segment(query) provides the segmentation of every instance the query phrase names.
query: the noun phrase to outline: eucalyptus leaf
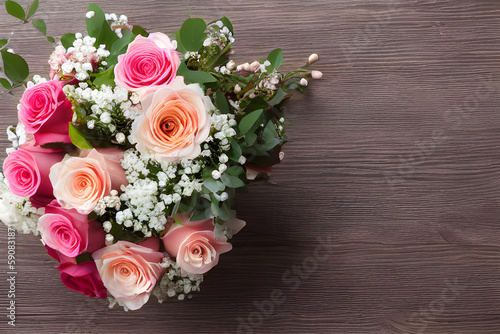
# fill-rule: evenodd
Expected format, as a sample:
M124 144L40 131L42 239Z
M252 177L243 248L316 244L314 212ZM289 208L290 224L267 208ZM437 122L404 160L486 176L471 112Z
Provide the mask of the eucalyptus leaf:
M248 114L242 118L239 124L239 127L240 135L245 135L260 118L261 117L264 110L263 109L259 109L252 112Z
M181 63L177 71L177 75L179 76L183 76L186 84L193 83L203 83L216 82L217 80L216 78L209 73L202 71L193 71L188 69L186 64L184 63L186 62L181 62Z
M130 30L125 30L122 37L114 42L110 50L110 55L106 60L108 64L109 65L113 65L117 64L118 60L118 56L126 52L129 44L134 40L135 36Z
M284 59L282 54L282 50L280 49L275 49L268 55L267 60L272 64L268 66L267 65L266 70L271 73L274 69L278 69L282 64Z
M231 149L228 154L228 157L232 160L236 162L238 162L242 154L242 150L240 145L238 143L234 138L230 138Z
M71 123L69 123L69 135L71 140L73 144L81 149L92 149L93 147L92 145L84 135Z
M137 25L134 25L132 31L133 34L136 35L141 35L145 37L148 37L149 33L143 28Z
M35 19L31 21L33 26L41 32L42 32L43 35L46 35L46 23L41 19Z
M50 43L55 43L55 38L50 36L46 36L47 41L52 42Z
M225 188L224 184L222 182L214 180L213 178L208 178L204 181L203 185L209 190L214 193L218 193L219 191L223 191Z
M36 12L39 6L39 2L38 0L34 0L30 7L27 15L27 19L31 18Z
M29 68L26 62L21 56L11 53L4 49L5 50L1 50L1 54L4 66L4 73L14 84L23 82L29 75Z
M264 141L268 141L277 137L278 136L276 130L274 123L271 121L269 121L264 129L263 133L262 134L262 138Z
M69 33L64 35L60 38L62 45L67 49L73 46L73 43L76 39L75 34Z
M6 39L0 39L0 48L4 46L8 43L8 40Z
M212 216L211 206L211 202L206 199L202 197L200 197L200 199L197 204L194 210L193 214L190 219L190 221L197 221L209 218Z
M238 188L244 186L245 184L242 180L235 176L224 173L224 174L221 175L221 181L227 186L233 188Z
M12 87L8 80L4 78L0 78L0 84L6 89L11 89Z
M9 0L5 2L5 6L8 14L9 14L23 21L26 21L26 15L24 10L22 6L16 2L11 0Z
M221 113L226 114L230 112L229 105L226 98L224 93L220 90L218 90L215 95L215 104Z
M197 18L190 18L185 21L182 26L179 33L180 39L184 48L188 51L197 51L203 46L203 42L206 38L206 32L205 34L206 24L203 19Z
M93 83L98 87L102 86L104 84L108 86L114 87L116 85L114 79L115 78L114 71L114 66L113 66L104 72L100 72L103 73L95 79Z

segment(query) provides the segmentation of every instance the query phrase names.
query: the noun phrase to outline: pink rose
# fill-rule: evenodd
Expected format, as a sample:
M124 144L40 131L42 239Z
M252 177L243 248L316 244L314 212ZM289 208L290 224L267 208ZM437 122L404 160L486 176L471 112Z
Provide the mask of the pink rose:
M19 149L9 154L3 164L3 171L12 193L18 196L25 197L32 197L33 200L43 203L48 203L54 198L52 186L48 175L51 167L63 159L64 154L56 150L46 149L26 144L19 147Z
M44 83L40 83L32 86L25 91L21 99L18 116L20 121L25 127L26 133L34 135L36 144L41 145L48 143L57 142L71 143L68 132L69 130L69 122L71 122L73 114L71 103L67 98L62 89L64 82L52 80Z
M174 223L167 226L167 232L162 238L166 250L168 254L175 258L181 269L182 273L201 274L205 273L215 266L218 262L220 254L230 251L233 247L227 240L222 231L214 231L215 227L212 218L199 221L189 221L190 215L180 214L175 214L180 224ZM242 221L234 218L224 224L230 229L232 234L236 233L246 224Z
M115 77L115 81L117 85L128 90L137 92L147 87L154 87L167 85L173 81L180 63L180 59L178 54L171 42L168 36L162 33L151 33L147 38L139 35L129 45L126 53L118 56L118 62L114 69Z
M58 200L62 207L69 209L73 208L83 214L88 214L93 210L101 198L108 195L112 189L119 190L122 184L127 184L124 170L120 164L120 153L123 157L123 153L116 150L107 151L103 150L104 154L99 151L92 149L91 151L82 151L82 157L71 157L67 156L64 160L52 166L49 176L54 190L54 195Z
M38 229L41 233L43 243L66 257L75 257L86 251L89 246L89 239L92 238L94 243L104 244L104 231L98 222L92 222L98 225L98 228L92 227L88 220L87 215L81 214L73 209L65 209L61 208L58 202L55 200L45 207L45 214L40 217L38 224ZM89 231L92 234L89 236Z
M119 241L116 243L94 252L93 256L102 280L109 293L117 300L119 304L127 309L136 310L142 307L148 300L152 290L162 274L164 270L160 265L163 257L162 253L156 252L149 248L137 245L133 243L125 241Z
M94 261L87 261L79 264L69 263L61 263L58 268L60 274L61 280L68 288L81 293L90 297L105 298L107 297L107 291L101 279L95 263Z
M144 113L135 119L132 125L131 135L137 143L137 149L142 152L153 153L159 159L172 162L179 161L184 158L189 159L196 158L201 152L200 144L208 137L211 124L211 119L209 113L214 107L209 97L205 96L201 87L197 84L186 85L181 77L177 77L171 85L163 87L149 94L141 100Z

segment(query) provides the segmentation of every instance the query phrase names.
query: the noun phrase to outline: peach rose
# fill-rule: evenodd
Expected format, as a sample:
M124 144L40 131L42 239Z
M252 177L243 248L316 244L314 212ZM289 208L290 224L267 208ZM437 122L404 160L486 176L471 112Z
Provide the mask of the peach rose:
M149 248L125 241L118 241L117 243L99 250L93 253L93 257L104 285L112 296L117 300L119 304L127 309L136 310L142 307L148 300L152 290L162 274L164 270L160 265L163 257L162 253L156 252Z
M67 156L64 160L51 167L49 176L54 190L54 195L63 208L69 209L73 208L83 214L89 214L95 207L100 198L108 195L113 188L119 190L121 184L127 184L123 168L117 166L118 162L114 159L107 159L105 154L103 154L94 149L89 151L82 151L82 157L71 157Z
M197 84L186 85L182 77L177 77L172 84L154 91L142 98L141 102L144 113L133 121L131 135L137 143L137 149L142 152L152 153L156 155L157 159L172 162L178 161L184 158L191 159L196 158L201 152L200 144L208 137L211 124L211 119L209 113L214 107L209 97L205 96L201 87Z
M212 268L217 265L220 254L230 251L232 247L220 229L215 230L212 218L199 221L189 221L190 215L182 214L175 215L180 224L172 223L166 228L167 232L162 238L165 248L168 254L175 258L181 269L183 276L185 273L198 274L204 274ZM225 227L229 229L231 234L235 234L244 227L245 221L234 218L224 223Z
M162 33L151 33L147 38L139 35L128 46L127 52L125 54L118 56L118 62L114 69L115 77L115 81L117 85L128 90L137 92L147 87L155 87L167 85L173 81L180 63L179 55L168 36Z

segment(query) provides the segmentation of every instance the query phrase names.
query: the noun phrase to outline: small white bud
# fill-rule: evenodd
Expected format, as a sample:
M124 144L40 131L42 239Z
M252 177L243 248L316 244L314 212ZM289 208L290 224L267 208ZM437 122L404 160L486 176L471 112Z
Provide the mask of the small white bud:
M239 158L238 162L242 165L244 165L246 163L246 159L243 155Z
M229 70L233 70L236 66L236 63L232 60L231 60L226 64L226 68Z
M122 133L121 132L116 134L116 141L121 144L125 142L126 136Z
M227 165L225 164L220 164L218 170L219 168L219 172L222 173L227 170Z
M304 78L302 78L299 83L301 84L299 85L306 86L308 85L308 81Z
M93 11L89 11L86 13L86 17L89 19L91 19L93 16L94 18L95 12Z
M221 177L221 173L217 170L214 170L212 173L212 177L216 180L220 178Z
M316 54L314 53L310 55L308 59L308 64L312 64L319 60L319 56Z
M311 71L311 75L313 79L318 79L322 78L323 75L322 72L316 70L312 70L314 71Z
M101 114L100 119L103 123L107 124L111 122L111 116L109 112L105 112Z
M257 61L255 61L250 64L250 69L252 72L256 72L260 67L260 63Z
M109 246L113 244L114 239L113 235L109 234L106 234L105 241L106 246Z
M228 199L228 197L229 197L227 192L222 192L224 193L221 193L220 197L220 201L222 202Z
M234 92L237 93L241 92L241 90L242 90L240 85L238 84L236 84L234 88Z

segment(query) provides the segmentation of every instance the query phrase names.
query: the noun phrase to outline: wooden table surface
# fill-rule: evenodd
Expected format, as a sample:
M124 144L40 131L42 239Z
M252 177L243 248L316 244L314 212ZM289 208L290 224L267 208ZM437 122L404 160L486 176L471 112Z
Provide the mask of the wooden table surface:
M36 237L29 235L17 235L16 328L7 325L7 228L0 226L0 298L1 304L0 333L275 333L500 333L500 4L499 0L266 0L254 1L226 0L200 1L147 0L98 2L105 11L128 15L130 21L153 31L171 32L177 30L185 19L195 16L210 20L226 15L233 21L236 38L234 58L238 63L262 58L275 47L283 48L286 70L300 66L313 51L321 56L316 68L324 72L324 79L311 83L308 92L294 96L287 109L289 142L284 149L286 160L274 170L272 181L252 184L249 193L237 198L238 214L248 225L234 240L234 249L222 257L219 265L206 276L201 292L186 302L171 300L159 306L154 297L141 310L126 313L120 308L108 309L107 302L91 299L63 287L54 263ZM11 47L28 59L32 72L48 76L47 59L54 47L30 26L20 24L1 9L0 14L0 39L13 33ZM87 1L42 0L36 18L46 19L49 36L84 30ZM23 90L17 90L13 96L7 96L0 102L1 159L5 157L7 125L16 123L16 105Z

